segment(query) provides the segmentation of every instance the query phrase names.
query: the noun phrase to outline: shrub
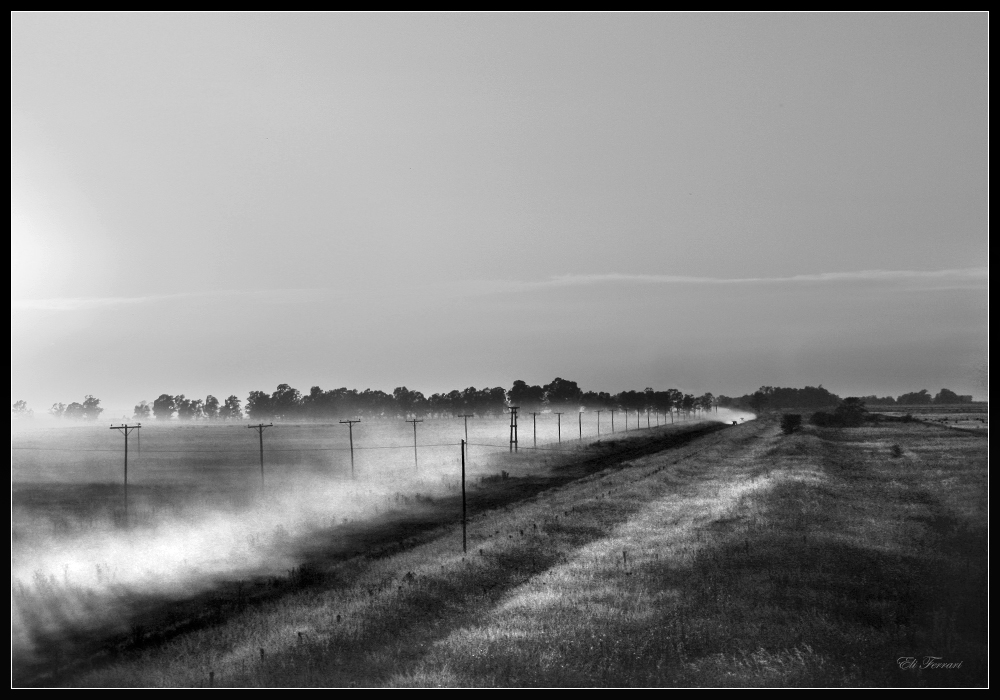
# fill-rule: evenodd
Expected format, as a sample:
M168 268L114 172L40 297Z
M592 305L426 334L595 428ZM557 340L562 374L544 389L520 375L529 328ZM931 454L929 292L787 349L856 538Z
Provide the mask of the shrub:
M783 414L781 421L781 430L786 435L791 434L800 428L802 423L802 416L798 414Z
M818 411L811 415L810 421L812 424L821 427L833 425L833 416L825 411Z

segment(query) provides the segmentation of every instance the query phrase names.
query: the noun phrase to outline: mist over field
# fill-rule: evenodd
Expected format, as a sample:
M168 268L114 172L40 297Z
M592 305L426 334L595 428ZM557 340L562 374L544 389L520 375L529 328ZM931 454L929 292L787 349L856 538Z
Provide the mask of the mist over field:
M264 476L262 484L256 433L242 424L147 424L140 449L134 433L130 437L128 522L124 517L123 438L102 426L12 430L12 645L19 664L30 660L36 644L86 630L118 629L131 600L185 599L222 583L251 577L284 576L300 565L313 537L348 523L375 522L389 512L441 508L436 499L457 496L461 487L461 444L466 424L460 419L430 419L418 424L417 452L414 456L412 425L401 420L362 422L354 426L355 461L352 479L346 425L278 423L265 431ZM620 413L613 435L606 415L598 437L596 414L568 415L560 434L557 416L543 412L535 424L520 422L518 459L511 456L506 418L471 418L466 466L468 488L503 472L516 478L542 475L596 441L628 436ZM700 419L719 422L752 419L751 413L721 409ZM632 434L648 430L633 414L629 428ZM667 415L658 415L650 425L670 425Z

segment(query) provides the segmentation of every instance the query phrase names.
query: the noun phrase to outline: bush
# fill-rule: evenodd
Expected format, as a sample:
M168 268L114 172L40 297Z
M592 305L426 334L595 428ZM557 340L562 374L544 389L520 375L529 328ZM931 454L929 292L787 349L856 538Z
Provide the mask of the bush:
M833 416L825 411L818 411L811 415L810 421L812 424L821 427L825 427L833 425Z
M815 412L810 419L811 424L823 427L848 427L859 426L870 418L862 399L855 397L848 397L838 406L832 414L822 411Z
M783 414L781 421L781 430L786 435L791 434L800 428L802 423L802 416L798 414Z

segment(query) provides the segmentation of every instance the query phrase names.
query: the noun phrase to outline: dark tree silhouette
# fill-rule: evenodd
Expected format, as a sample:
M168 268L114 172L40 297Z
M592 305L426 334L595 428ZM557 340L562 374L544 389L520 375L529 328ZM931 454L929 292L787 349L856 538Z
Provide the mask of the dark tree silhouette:
M203 409L205 417L209 420L216 420L219 416L220 409L219 400L215 397L211 395L208 395L205 400Z
M545 404L551 407L570 407L574 408L580 405L583 393L576 382L556 377L553 381L543 387Z
M226 400L222 412L223 418L230 420L238 420L242 418L242 409L240 399L234 395L230 395Z
M154 400L152 407L153 415L156 420L169 420L173 415L176 409L176 403L174 397L168 394L161 394L158 398Z

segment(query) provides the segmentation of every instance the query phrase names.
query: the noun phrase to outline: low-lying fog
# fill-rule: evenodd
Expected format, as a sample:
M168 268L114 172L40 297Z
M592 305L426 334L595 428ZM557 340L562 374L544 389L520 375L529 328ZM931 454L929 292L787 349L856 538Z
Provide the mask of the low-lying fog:
M276 425L265 433L265 481L261 486L256 434L208 425L188 429L150 425L143 438L143 453L129 452L129 527L123 527L121 471L121 434L96 426L53 431L48 444L84 444L82 458L66 446L42 452L37 431L26 437L12 433L12 648L15 659L30 660L40 638L67 630L116 621L116 603L135 594L178 598L204 591L218 581L256 575L280 575L299 565L296 545L317 532L346 522L375 518L388 511L410 507L415 494L435 498L459 493L461 421L430 419L418 425L418 465L414 464L411 424L355 426L355 476L352 480L345 436L330 426ZM514 475L545 470L550 459L580 446L578 417L564 414L560 442L553 415L539 415L536 420L539 450L534 453L531 416L521 417L519 433L521 452L516 462L508 459L506 419L469 421L468 481L473 488L479 477L507 471ZM280 436L297 431L300 444L318 432L336 437L332 447L297 454ZM721 409L703 419L728 423L753 419L752 414ZM218 446L239 446L236 469L212 461L227 456ZM598 439L593 415L589 419L582 444ZM600 439L610 438L610 417L603 417ZM204 451L185 453L185 446L204 444ZM624 437L624 423L618 418L615 437ZM105 444L109 452L95 452L94 444ZM20 450L19 441L36 447ZM629 432L637 430L633 414Z

